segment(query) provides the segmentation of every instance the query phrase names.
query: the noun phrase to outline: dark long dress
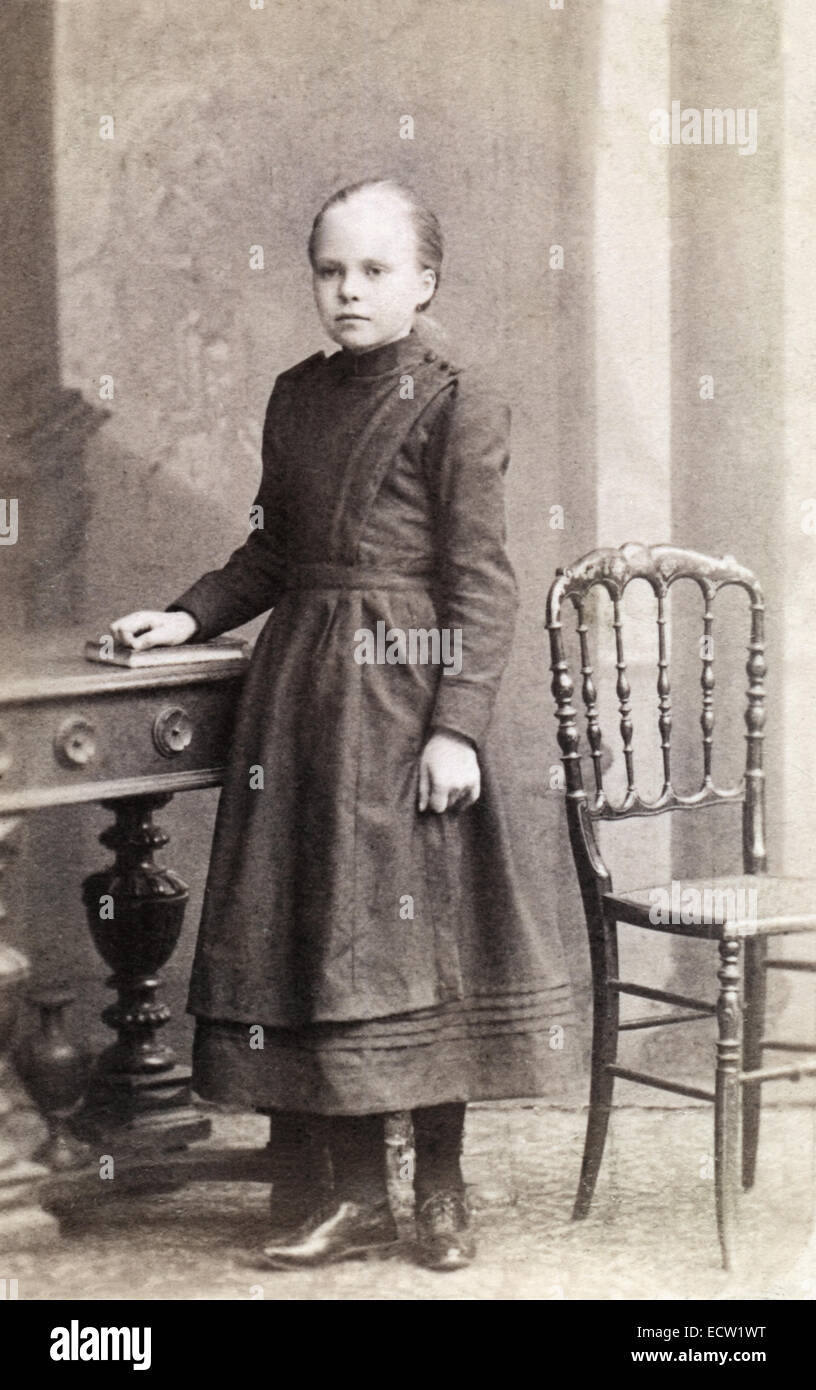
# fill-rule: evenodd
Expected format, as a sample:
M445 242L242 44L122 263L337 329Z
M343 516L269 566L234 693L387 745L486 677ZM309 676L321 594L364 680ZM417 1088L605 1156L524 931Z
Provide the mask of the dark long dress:
M518 594L505 547L503 480L508 462L509 411L481 382L429 353L414 335L364 354L318 354L278 377L266 412L258 526L222 569L208 573L170 607L191 611L205 640L274 608L255 646L238 711L228 773L222 790L188 1007L197 1016L193 1085L204 1098L248 1108L278 1108L326 1114L371 1113L463 1100L537 1095L565 1059L558 1035L571 1006L560 944L546 935L524 898L493 766L490 714L512 640ZM457 731L474 741L482 770L482 797L464 812L419 814L416 807L419 753L435 727ZM361 664L361 629L376 634L391 629L461 630L461 673L418 662Z

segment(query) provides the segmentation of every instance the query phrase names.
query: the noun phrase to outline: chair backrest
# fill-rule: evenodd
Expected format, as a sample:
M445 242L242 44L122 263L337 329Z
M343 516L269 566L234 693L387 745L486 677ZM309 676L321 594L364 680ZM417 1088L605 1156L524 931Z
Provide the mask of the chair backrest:
M546 620L550 638L552 683L566 786L567 809L572 847L582 885L588 876L609 887L610 880L594 831L594 821L658 815L670 810L699 808L725 802L743 802L743 859L745 873L761 873L766 867L762 749L764 734L764 602L756 576L729 556L717 558L668 545L647 546L631 542L622 547L593 550L567 569L559 569L548 594ZM670 586L680 579L694 580L703 594L701 665L703 779L698 789L687 796L677 792L672 781L672 699L666 631L666 600ZM750 597L750 632L747 663L748 687L745 714L747 746L745 773L738 786L718 789L712 778L715 674L712 634L714 597L725 586L739 586ZM656 596L658 647L656 684L663 785L658 797L647 802L635 787L630 683L624 648L622 603L625 587L634 579L646 580ZM606 793L603 780L602 741L595 676L590 659L586 613L586 597L595 586L605 589L612 601L617 677L615 685L627 786L622 801L613 805ZM562 624L567 599L575 611L580 654L581 695L585 709L587 740L594 773L594 792L588 795L583 782L577 712L573 703L575 687L565 653Z

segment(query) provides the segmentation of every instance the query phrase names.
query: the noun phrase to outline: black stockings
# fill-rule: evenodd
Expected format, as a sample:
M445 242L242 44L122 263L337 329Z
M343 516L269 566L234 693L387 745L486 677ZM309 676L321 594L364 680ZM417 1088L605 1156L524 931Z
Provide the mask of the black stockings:
M272 1111L272 1129L269 1149L271 1181L286 1186L302 1182L307 1175L324 1176L328 1147L336 1199L364 1203L387 1202L384 1115L318 1117L292 1112ZM460 1193L465 1189L460 1165L466 1106L462 1102L415 1109L412 1113L415 1148L415 1190L418 1203L444 1188Z

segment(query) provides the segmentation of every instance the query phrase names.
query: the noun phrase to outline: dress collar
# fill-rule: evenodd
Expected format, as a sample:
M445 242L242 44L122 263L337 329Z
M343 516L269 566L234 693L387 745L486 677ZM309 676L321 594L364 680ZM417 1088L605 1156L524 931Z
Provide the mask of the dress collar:
M363 353L355 353L345 348L333 355L332 360L343 375L355 378L369 378L382 376L401 369L422 357L424 349L414 329L408 335L395 341L369 350Z

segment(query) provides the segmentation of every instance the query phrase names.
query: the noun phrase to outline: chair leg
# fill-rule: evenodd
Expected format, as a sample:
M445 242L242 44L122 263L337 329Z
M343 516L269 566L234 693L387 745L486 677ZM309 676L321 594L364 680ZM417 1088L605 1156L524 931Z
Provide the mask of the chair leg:
M608 979L618 977L617 923L605 924L602 940L591 947L593 986L593 1027L590 1092L587 1126L580 1179L572 1216L574 1220L584 1219L589 1210L603 1157L613 1097L614 1078L605 1068L616 1060L619 1016L619 994L608 987Z
M715 1102L715 1192L717 1223L724 1270L732 1270L735 1253L740 1175L741 1086L740 1075L741 1054L740 967L740 939L727 935L720 943L719 992L717 1010L719 1033L717 1047Z
M761 1067L763 1059L761 1043L765 1028L766 983L767 977L765 965L767 950L766 939L757 937L747 939L745 954L745 1003L743 1027L743 1070L754 1070ZM761 1083L750 1083L743 1087L742 1184L746 1191L754 1185L761 1112Z

